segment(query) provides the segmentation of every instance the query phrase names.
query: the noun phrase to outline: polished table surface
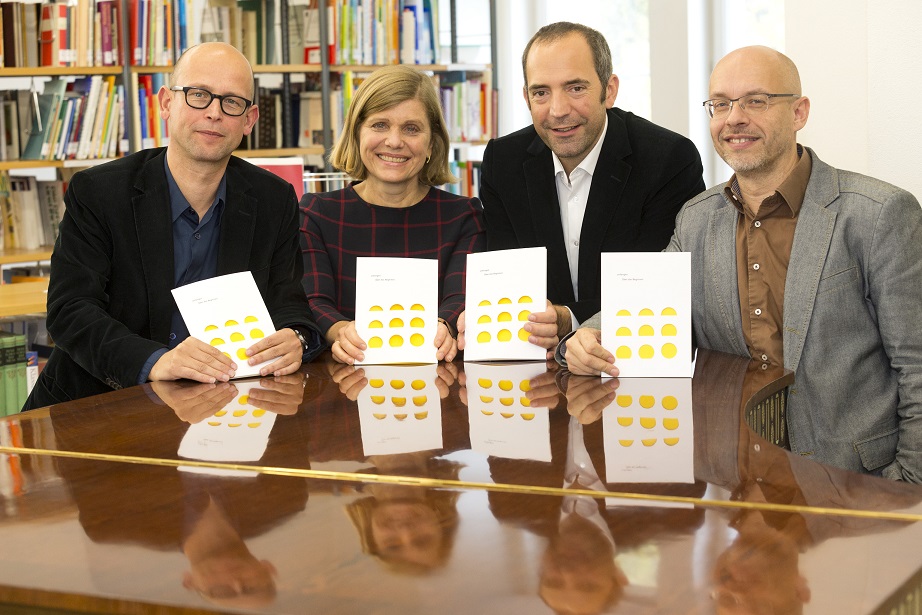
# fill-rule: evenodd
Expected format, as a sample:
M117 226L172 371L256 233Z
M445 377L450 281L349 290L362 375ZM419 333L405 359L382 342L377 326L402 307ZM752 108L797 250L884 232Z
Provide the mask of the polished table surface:
M684 613L729 612L894 613L918 594L922 561L922 488L822 466L769 443L755 405L791 384L791 374L761 370L744 359L701 351L693 379L608 379L575 377L542 363L346 367L322 359L281 380L241 381L216 387L186 383L155 383L26 413L0 423L0 605L35 605L84 612L451 613L531 613L554 612Z

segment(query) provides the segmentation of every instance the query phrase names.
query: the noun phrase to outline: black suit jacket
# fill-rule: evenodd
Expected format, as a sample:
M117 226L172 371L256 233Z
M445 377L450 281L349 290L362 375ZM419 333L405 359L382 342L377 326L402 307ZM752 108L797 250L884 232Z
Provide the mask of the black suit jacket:
M569 307L581 322L600 310L600 253L659 251L666 247L673 233L675 218L681 206L704 189L700 156L693 143L680 135L618 108L608 109L608 127L592 181L581 233L578 279L579 301L575 301L564 242L551 152L531 126L489 142L483 158L480 197L483 203L489 250L545 246L548 252L547 297L552 303Z
M154 351L167 347L172 314L176 307L170 290L174 287L173 249L169 191L164 166L165 148L142 151L117 161L82 171L73 176L65 195L66 208L51 260L47 328L56 345L24 409L34 408L135 385L142 366ZM277 329L295 325L317 330L301 285L303 267L299 250L296 198L292 186L272 174L233 156L226 170L227 200L221 220L217 275L251 270Z

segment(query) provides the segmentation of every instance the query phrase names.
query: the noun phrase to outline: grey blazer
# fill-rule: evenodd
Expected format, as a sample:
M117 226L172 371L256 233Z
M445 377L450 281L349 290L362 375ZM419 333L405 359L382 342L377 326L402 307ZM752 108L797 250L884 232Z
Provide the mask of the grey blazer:
M796 373L788 398L787 417L792 451L828 464L860 472L872 472L893 479L922 482L922 209L912 194L876 179L828 166L807 147L814 164L797 225L785 286L783 336L785 367ZM708 190L685 204L677 217L675 233L666 251L687 251L692 253L692 320L698 346L748 356L742 331L735 256L736 209L725 199L722 184ZM600 326L595 317L584 326Z

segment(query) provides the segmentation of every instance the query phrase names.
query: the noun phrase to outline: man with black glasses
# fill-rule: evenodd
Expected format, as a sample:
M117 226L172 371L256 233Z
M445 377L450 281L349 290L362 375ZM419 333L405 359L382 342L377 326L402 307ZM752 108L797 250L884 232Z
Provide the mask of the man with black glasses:
M831 465L918 483L922 482L922 211L916 198L906 191L873 178L833 168L797 142L796 134L807 122L811 101L802 94L798 69L788 57L766 47L747 47L730 53L717 64L711 76L709 100L704 102L715 150L735 172L729 182L706 191L682 206L668 250L692 253L692 323L698 346L751 357L766 367L773 363L796 372L787 400L787 424L791 451ZM612 354L600 346L599 321L593 318L565 344L565 360L574 373L617 373Z
M291 374L323 347L301 286L302 266L298 245L297 201L291 184L231 155L258 120L252 69L244 56L227 43L208 43L189 48L176 63L169 85L157 93L161 114L168 124L170 142L166 148L147 150L75 174L65 195L66 210L51 261L47 326L56 346L24 409L62 402L154 380L190 379L206 383L225 383L236 374L237 363L210 345L191 337L173 299L170 289L219 275L251 270L278 331L247 348L249 364L271 361L260 372L265 376Z

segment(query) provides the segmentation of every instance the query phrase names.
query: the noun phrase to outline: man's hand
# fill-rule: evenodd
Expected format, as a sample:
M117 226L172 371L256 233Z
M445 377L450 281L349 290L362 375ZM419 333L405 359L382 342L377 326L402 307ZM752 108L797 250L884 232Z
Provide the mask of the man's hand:
M602 415L603 410L614 402L616 395L616 391L620 383L618 379L607 379L589 378L581 376L573 376L568 379L566 394L568 411L570 415L576 417L580 424L587 425L597 421Z
M530 402L530 407L546 407L550 409L556 408L559 402L559 391L556 383L555 372L548 371L533 378L529 382L529 390L525 392L525 396Z
M339 321L329 328L325 336L327 341L331 346L332 355L337 362L352 365L357 361L365 360L363 351L368 347L357 332L354 321Z
M574 374L583 375L600 375L604 372L614 377L619 376L619 370L614 364L615 360L614 355L601 346L601 330L586 328L581 328L576 331L574 335L566 341L566 357L568 370Z
M456 324L458 333L457 340L457 350L460 351L464 349L465 345L465 335L464 337L466 319L465 318L465 311L462 311L458 319Z
M234 376L237 366L231 359L216 348L193 337L188 337L173 349L162 355L152 368L149 375L149 381L174 380L184 378L208 384L212 384L216 382L227 382Z
M247 348L248 364L252 366L268 361L273 361L260 369L260 376L273 376L277 377L290 374L299 369L303 352L303 346L293 329L285 328L274 333Z
M307 380L307 374L294 373L277 377L260 379L259 387L250 388L247 404L281 415L293 415L297 412L302 401Z
M548 301L546 310L542 312L533 312L529 315L528 321L523 328L530 333L528 342L548 350L547 357L550 360L559 341L559 336L564 335L570 331L571 325L571 320L568 309L563 306L555 306Z
M168 406L173 409L178 418L187 423L196 424L212 416L233 400L238 390L233 384L221 382L214 384L197 384L189 386L183 383L160 381L153 381L150 385L154 393Z

